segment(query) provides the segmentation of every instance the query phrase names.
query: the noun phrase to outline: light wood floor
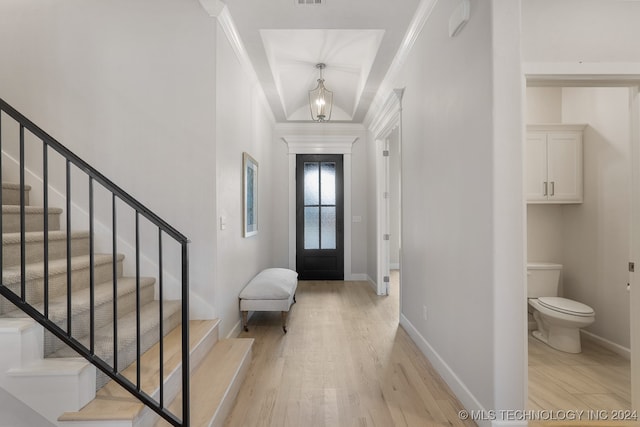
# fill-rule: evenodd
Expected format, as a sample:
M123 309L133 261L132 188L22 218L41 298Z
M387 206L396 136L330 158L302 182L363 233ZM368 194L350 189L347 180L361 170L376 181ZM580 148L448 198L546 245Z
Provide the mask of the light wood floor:
M630 409L630 365L629 361L589 340L582 339L583 352L579 354L568 354L553 349L529 335L529 396L528 409L567 410L615 410Z
M298 287L297 302L290 311L289 333L282 334L280 313L257 313L249 320L249 331L239 336L255 338L253 360L234 406L225 426L290 426L294 427L339 426L459 426L476 425L469 421L461 422L456 415L462 407L403 329L398 326L398 301L397 288L392 288L391 297L377 297L367 282L339 282L301 281Z

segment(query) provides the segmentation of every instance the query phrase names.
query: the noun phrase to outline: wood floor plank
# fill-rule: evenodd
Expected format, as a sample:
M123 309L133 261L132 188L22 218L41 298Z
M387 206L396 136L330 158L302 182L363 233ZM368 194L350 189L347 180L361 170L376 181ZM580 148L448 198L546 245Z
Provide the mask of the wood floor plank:
M278 316L272 313L256 313L249 321L249 332L244 332L239 336L255 338L253 360L234 407L225 425L230 427L259 426L350 427L389 426L473 426L473 422L459 420L457 414L462 407L428 361L399 324L397 286L389 297L377 296L368 282L300 281L297 292L297 302L290 311L288 334L282 334Z
M601 410L630 409L630 365L629 361L592 341L586 339L582 340L583 353L573 354L560 352L529 336L528 342L529 348L529 394L528 409L537 410Z

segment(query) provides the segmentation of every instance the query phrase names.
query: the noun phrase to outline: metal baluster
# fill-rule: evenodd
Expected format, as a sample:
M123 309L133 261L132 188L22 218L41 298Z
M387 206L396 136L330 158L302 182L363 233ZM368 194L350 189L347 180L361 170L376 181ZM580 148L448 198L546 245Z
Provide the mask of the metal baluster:
M118 315L117 292L117 233L117 220L116 197L115 193L112 193L112 243L113 257L112 261L113 299L113 318L114 338L113 371L118 372L118 333L117 323Z
M159 226L158 231L158 272L159 314L160 323L162 322L163 316L163 262L162 239L162 230ZM160 391L160 408L164 408L164 340L162 327L159 331L159 369Z
M2 148L2 111L0 108L0 153L1 153ZM0 269L3 273L4 270L3 265L4 267L3 250L3 246L0 250ZM4 212L0 216L0 236L2 236L3 230L3 222ZM0 155L0 179L2 176L2 158L1 154ZM3 204L2 191L0 191L0 209ZM0 280L2 277L1 272L0 274Z
M140 253L139 218L139 213L136 209L135 220L135 242L136 252L135 257L136 279L136 352L137 358L136 369L137 389L140 390L141 386L141 368L140 363L141 349L141 345L140 341L141 337L141 327L140 323L141 319L140 306ZM161 323L159 327L163 327Z
M67 260L67 333L70 338L72 334L72 289L71 276L72 272L71 265L71 246L70 242L71 238L71 177L70 160L67 159L66 164L66 238Z
M21 123L20 128L20 134L19 136L20 142L19 152L20 162L20 238L21 268L20 266L21 276L21 298L24 303L26 300L26 244L25 240L26 236L26 219L24 190L25 186L25 144L24 127Z
M90 261L90 353L95 354L95 266L94 262L95 258L94 247L94 197L93 178L89 175L89 231L90 235L89 237L90 251L89 255Z
M44 277L44 315L47 319L49 316L49 241L49 228L48 207L49 203L48 198L48 146L43 139L43 204L45 214L44 215L43 222L44 236L43 245Z
M188 251L187 242L183 240L182 245L182 333L182 370L183 382L182 386L183 404L183 426L189 426L190 422L190 396L189 377L190 373L189 364L189 291L188 286L189 280Z

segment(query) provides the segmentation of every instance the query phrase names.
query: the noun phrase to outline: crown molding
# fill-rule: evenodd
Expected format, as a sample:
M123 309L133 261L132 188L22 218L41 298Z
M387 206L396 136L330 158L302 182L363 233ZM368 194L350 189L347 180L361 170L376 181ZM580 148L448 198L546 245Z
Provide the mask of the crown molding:
M276 122L275 117L267 99L245 47L239 34L236 26L226 4L219 0L199 0L201 5L210 16L216 19L230 44L242 68L250 83L255 89L259 101L267 112L272 122Z
M402 111L402 99L404 92L404 88L399 89L394 89L388 97L386 102L381 108L379 112L370 125L369 128L374 139L380 139L385 137L399 124L401 111Z
M289 135L279 137L288 145L288 154L313 154L320 153L343 154L351 154L353 144L361 137L357 136L341 136L335 135L331 136L323 135Z
M410 52L436 5L439 0L421 0L414 16L402 42L375 96L363 122L368 129L383 109L390 93L393 89L402 67L406 61Z
M218 17L218 16L226 6L222 1L218 0L199 0L200 4L211 17Z

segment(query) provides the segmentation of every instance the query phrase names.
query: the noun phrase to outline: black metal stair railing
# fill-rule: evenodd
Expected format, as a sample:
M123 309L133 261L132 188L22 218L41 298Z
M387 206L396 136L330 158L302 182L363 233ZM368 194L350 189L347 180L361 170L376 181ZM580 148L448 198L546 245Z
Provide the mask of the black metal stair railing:
M0 150L3 149L3 134L2 111L19 125L20 242L21 261L20 266L20 295L14 293L4 282L0 284L0 294L103 372L172 425L188 427L190 423L189 398L189 318L188 239L174 228L155 214L0 98ZM136 333L136 382L126 378L118 368L118 335L117 224L117 201L125 202L135 213L135 253ZM140 226L139 221L141 216L157 228L158 246L159 351L159 395L157 399L141 388L141 331L140 308L141 277L140 256ZM94 260L95 255L94 188L96 182L111 194L113 269L113 363L109 364L95 352L95 283ZM163 306L164 288L162 235L171 237L180 247L181 314L182 414L180 418L167 409L164 389ZM71 203L72 165L88 176L89 232L89 294L90 304L89 347L85 345L72 335L71 242ZM57 152L65 160L66 199L67 317L65 330L49 319L49 195L49 150ZM44 253L43 267L44 271L43 310L39 310L27 301L26 252L25 147L25 129L42 143L42 158ZM0 236L3 231L3 215L0 215ZM3 270L3 251L0 249L0 266ZM0 177L2 172L2 160L0 155ZM0 205L2 205L2 195L0 191Z

